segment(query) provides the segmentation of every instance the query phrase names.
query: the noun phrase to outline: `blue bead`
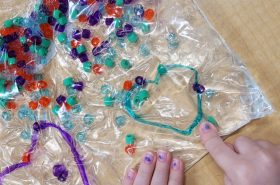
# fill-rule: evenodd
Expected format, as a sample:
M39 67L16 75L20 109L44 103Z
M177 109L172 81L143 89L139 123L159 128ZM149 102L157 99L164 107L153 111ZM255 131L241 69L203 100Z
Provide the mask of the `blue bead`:
M139 17L143 17L144 13L144 8L141 4L137 4L136 6L135 4L134 11L135 15Z
M3 111L2 114L2 118L6 121L10 121L12 118L12 113L9 111Z
M78 132L76 136L76 138L79 142L84 143L86 141L87 137L85 132Z
M25 140L27 140L31 139L31 132L28 130L23 130L20 135L21 138Z
M29 113L29 109L24 105L22 106L21 106L18 112L18 115L19 119L23 119L27 117L28 117Z
M74 125L72 121L68 120L64 122L63 123L63 127L67 130L69 131L73 129L74 127Z
M106 95L110 93L111 93L111 87L110 86L105 84L106 85L102 85L101 88L101 94Z
M86 114L83 119L84 123L88 126L90 126L94 121L94 116L89 114Z
M141 44L140 48L139 49L140 56L141 54L144 58L145 57L150 55L150 50L149 46L148 46L145 44Z
M80 113L82 110L82 106L78 104L77 104L73 106L72 107L72 112L75 113Z
M117 127L121 127L125 125L126 121L126 117L124 116L118 116L115 118L115 122L117 126Z

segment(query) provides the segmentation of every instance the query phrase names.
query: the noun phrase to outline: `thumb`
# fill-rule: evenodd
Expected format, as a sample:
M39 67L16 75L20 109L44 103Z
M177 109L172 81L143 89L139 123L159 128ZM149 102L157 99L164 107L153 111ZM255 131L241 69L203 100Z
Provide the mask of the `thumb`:
M221 137L218 134L216 127L212 124L208 123L205 123L200 125L199 130L201 141L204 145L207 150L219 166L226 172L232 168L234 164L237 157L237 154L232 151L223 141Z

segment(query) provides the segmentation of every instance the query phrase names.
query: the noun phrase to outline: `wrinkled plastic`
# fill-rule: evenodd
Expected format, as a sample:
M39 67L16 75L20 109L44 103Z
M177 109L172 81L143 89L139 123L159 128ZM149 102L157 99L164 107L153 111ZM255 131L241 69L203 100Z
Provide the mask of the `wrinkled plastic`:
M105 11L100 1L88 6L80 6L78 1L68 1L69 5L67 16L68 22L65 31L69 40L63 44L56 39L60 32L54 32L54 37L45 57L39 57L34 53L26 62L30 68L26 71L31 74L44 74L42 78L48 83L47 89L30 91L26 90L27 81L21 91L14 79L19 75L9 68L6 63L2 63L1 78L9 81L4 92L0 94L1 98L16 103L16 108L9 111L6 104L1 108L0 144L1 142L0 161L2 177L0 181L4 184L98 184L114 185L120 183L126 169L137 164L141 155L147 150L164 149L171 151L186 162L186 170L203 156L206 152L198 140L197 125L208 120L214 124L218 124L220 135L228 135L254 119L259 118L271 113L273 109L251 77L241 60L232 52L212 27L194 2L190 0L170 1L158 1L140 0L124 6L124 11L130 15L122 18L134 26L135 33L140 37L136 43L129 43L126 37L117 38L113 23L110 27L105 25L106 14L97 25L91 26L87 23L82 23L70 16L76 8L79 12L78 16L85 13L89 15L98 10ZM82 39L81 43L86 46L90 63L101 65L100 69L85 71L81 62L70 55L73 30L86 28L92 31L91 38L97 36L103 41L108 40L109 45L101 55L93 56L92 51L93 47L90 43L91 39ZM0 1L1 21L17 16L29 17L34 8L35 1L4 1ZM155 16L152 21L145 21L141 19L133 19L134 8L138 4L142 4L145 9L149 8L155 10ZM123 83L127 80L134 81L137 76L141 76L151 83L139 88L129 94L123 88ZM56 98L60 95L77 97L78 103L70 108L65 105L61 106L56 116L52 110L57 105ZM66 182L60 182L53 174L53 167L57 164L64 164L69 172ZM37 101L41 96L50 97L51 104L43 108L40 104L34 111L28 108L30 101ZM83 82L85 87L80 91L65 87L62 80L71 76L75 82ZM133 155L125 153L127 133L135 136L134 147L130 147ZM31 150L31 160L27 163L21 163L22 155L27 152L35 136L38 140ZM176 65L185 67L170 68L156 82L159 64L166 66ZM46 128L43 122L38 133L33 127L34 122L39 122L44 119L49 124L55 123L58 127ZM133 99L140 90L147 90L149 97L140 103ZM6 167L18 163L22 164L20 168L4 176L3 171ZM122 59L127 59L132 63L132 68L128 70L122 69L120 65ZM112 57L115 62L115 67L109 68L104 65L106 57ZM113 106L104 106L104 97L113 97ZM205 88L201 93L195 92L193 86L197 82ZM199 121L187 132L179 132L190 128L197 115L201 115ZM81 162L85 168L86 181L81 172ZM201 99L201 108L204 114L198 114L199 110L199 99ZM144 24L149 26L150 32L140 26ZM39 28L26 20L25 24L33 25L34 29ZM37 75L32 77L39 79L41 75ZM150 125L146 122L161 124ZM63 135L65 130L70 136ZM82 157L80 162L77 156ZM129 102L132 107L128 109ZM76 149L78 154L74 155ZM30 64L35 61L35 65Z

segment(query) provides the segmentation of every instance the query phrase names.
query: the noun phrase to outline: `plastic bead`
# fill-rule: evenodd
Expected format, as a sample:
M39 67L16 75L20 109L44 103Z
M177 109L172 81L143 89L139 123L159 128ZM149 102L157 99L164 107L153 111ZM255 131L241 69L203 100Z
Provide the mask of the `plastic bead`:
M71 19L77 19L79 12L77 9L74 9L71 13Z
M105 65L109 68L113 68L115 65L115 63L113 59L109 57L108 56L105 60Z
M45 48L49 48L49 47L51 43L51 41L47 39L43 39L41 45L41 46Z
M77 101L76 97L71 96L69 97L68 97L66 101L68 105L69 104L71 106L75 105L76 103L77 105Z
M138 40L139 39L136 33L132 32L133 33L128 34L128 41L131 43L136 43Z
M131 68L132 66L129 61L130 60L124 59L122 59L120 64L121 68L127 70Z
M67 119L64 123L63 121L63 126L66 130L71 131L74 127L74 125L72 121L68 120Z
M86 51L86 47L85 46L81 44L81 45L78 46L77 49L78 54L85 53Z
M30 101L32 102L28 102L30 103L28 104L30 109L35 110L38 108L38 102L34 101Z
M6 105L7 109L12 110L16 109L17 106L15 102L13 101L9 101L9 103L8 101Z
M30 131L24 130L23 130L20 135L20 136L23 140L27 140L31 139L31 135Z
M18 84L16 85L23 86L25 84L26 80L21 76L17 76L15 80L15 82Z
M140 55L143 55L141 56L145 57L150 55L150 48L145 44L141 44L139 49Z
M146 84L146 80L141 76L137 76L135 79L136 84L142 86Z
M104 105L110 107L112 107L114 103L114 99L112 97L106 96L108 97L104 97Z
M110 86L105 84L106 85L102 85L101 88L101 94L106 95L110 93L111 91L111 87Z
M84 86L83 82L79 81L81 82L75 82L73 85L73 89L77 90L78 91L82 91L84 88Z
M161 75L163 75L167 73L168 72L166 67L164 65L160 64L157 69L158 73Z
M8 65L14 65L16 62L16 58L8 58Z
M148 99L149 98L149 94L147 90L140 90L137 94L138 98L139 96L140 101L144 101Z
M88 19L87 15L83 14L81 14L81 16L80 14L78 18L79 22L84 23L88 21Z
M55 105L52 109L53 114L58 115L58 113L60 109L59 105Z
M144 9L142 5L141 4L137 4L134 8L134 12L136 16L143 17L144 15Z
M70 96L74 96L77 95L77 91L76 90L71 87L73 86L70 86L66 87L67 94Z
M216 91L215 91L211 89L207 89L205 92L205 96L210 99L211 98L215 95L216 95Z
M147 23L142 23L141 26L140 26L143 33L146 34L150 32L150 25Z
M123 6L124 2L124 0L116 0L116 6Z
M4 28L9 28L13 26L13 20L9 19L9 20L4 21L4 26L3 24Z
M76 136L76 138L79 142L84 143L86 140L87 139L86 134L85 132L78 132Z
M126 144L130 145L134 144L135 140L135 135L131 134L127 134L125 138L125 140Z
M57 18L57 22L61 25L63 25L63 26L67 24L68 21L66 17L65 16L61 16L58 20Z
M93 72L97 75L103 74L102 73L103 69L101 65L97 64L94 64L92 68Z
M60 33L57 38L59 39L57 40L61 43L66 43L67 39L67 35L64 33Z
M114 22L115 26L115 28L121 28L122 26L122 22L119 18L115 18Z
M53 15L52 15L55 19L59 19L62 15L63 17L63 13L58 9L57 9L53 11Z
M92 68L92 63L90 62L84 62L83 65L83 70L86 72L91 72Z
M200 94L204 92L205 91L205 87L200 84L196 83L194 85L193 83L193 87L192 85L194 91L195 91Z
M125 151L127 154L131 156L135 154L136 149L134 145L132 144L133 145L128 145L125 147Z
M48 86L47 82L43 81L44 80L39 80L37 83L38 90L39 89L44 89L48 87Z
M46 107L50 104L51 100L50 98L44 96L39 99L39 104L43 107L45 108Z
M49 89L45 89L47 88L43 89L40 89L39 92L41 95L41 96L45 96L50 97L50 93Z
M83 119L85 125L89 126L93 124L92 123L94 122L94 116L89 114L86 114Z
M22 162L27 163L29 163L31 160L31 154L29 152L25 152L22 157Z
M68 172L66 168L63 164L57 164L53 166L53 174L59 181L64 182L66 181L68 176Z
M125 81L123 85L123 89L127 91L131 90L132 86L133 86L133 82L130 80L126 80L128 81Z
M67 87L70 86L72 86L73 82L74 84L74 79L71 77L67 77L69 78L65 78L63 81L63 85Z
M125 125L126 119L126 117L124 116L119 116L115 118L115 122L117 126L117 127L121 127Z
M91 34L90 30L86 29L83 29L82 32L82 37L85 39L89 39L91 36Z
M97 47L99 45L100 41L101 40L97 37L93 37L91 41L91 44L95 47Z
M155 13L154 10L150 9L147 9L144 13L144 18L148 21L152 21L154 17Z
M27 42L27 38L25 36L21 36L23 37L20 37L20 41L23 45L24 44Z
M10 121L12 118L12 113L9 111L3 111L2 114L2 118L6 121Z
M61 105L66 101L66 97L62 95L61 95L56 98L56 102L60 105Z
M105 19L105 23L108 27L109 26L113 23L114 19L115 18L107 18Z
M72 113L80 113L82 110L82 106L77 104L77 105L72 106L72 110L71 108Z

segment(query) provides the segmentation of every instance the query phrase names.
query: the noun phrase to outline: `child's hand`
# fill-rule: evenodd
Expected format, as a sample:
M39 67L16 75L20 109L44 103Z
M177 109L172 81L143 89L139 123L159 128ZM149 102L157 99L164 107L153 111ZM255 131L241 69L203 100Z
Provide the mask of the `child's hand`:
M280 146L278 146L266 141L254 141L250 139L245 137L238 137L233 145L229 144L225 144L222 139L218 136L216 128L212 124L206 123L201 125L199 129L202 143L204 144L206 148L217 163L225 172L225 185L280 185Z

